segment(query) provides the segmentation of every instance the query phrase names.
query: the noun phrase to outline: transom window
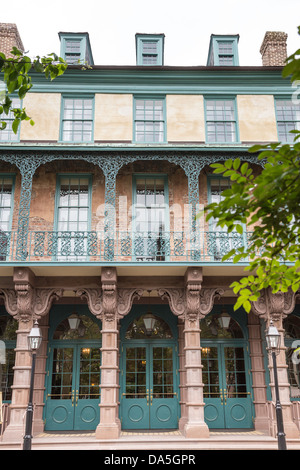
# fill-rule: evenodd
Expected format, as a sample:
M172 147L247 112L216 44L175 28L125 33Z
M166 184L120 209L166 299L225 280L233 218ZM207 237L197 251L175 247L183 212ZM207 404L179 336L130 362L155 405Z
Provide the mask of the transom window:
M300 130L300 104L295 104L290 100L276 100L276 110L277 118L278 136L279 140L285 142L293 142L295 135L289 131L296 130Z
M223 100L216 100L206 99L206 130L207 142L223 143L230 142L237 142L237 126L235 108L235 102L233 99Z
M63 101L62 124L61 137L64 142L92 142L93 138L93 98L64 98Z
M15 134L12 129L12 124L15 118L14 113L10 110L7 116L5 113L4 113L0 115L0 122L2 119L6 122L6 126L4 130L0 130L0 141L5 142L19 142L20 136L20 125L18 130L19 131ZM21 100L18 98L12 98L12 108L20 108L21 106Z
M135 109L134 138L136 142L147 143L161 143L166 140L165 133L165 99L135 99Z
M154 326L150 333L146 331L144 320L144 316L134 319L132 323L129 326L127 330L125 335L125 339L164 339L172 339L173 337L171 330L168 324L164 320L157 316L153 315L154 319L155 319Z

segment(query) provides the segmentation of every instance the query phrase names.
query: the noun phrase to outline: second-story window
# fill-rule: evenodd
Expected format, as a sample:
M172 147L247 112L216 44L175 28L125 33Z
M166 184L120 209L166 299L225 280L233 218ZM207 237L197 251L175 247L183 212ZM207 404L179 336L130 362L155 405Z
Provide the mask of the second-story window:
M165 99L135 99L134 120L134 140L138 143L162 143L166 141L165 122Z
M300 104L293 103L292 100L276 100L276 111L277 119L278 137L280 141L284 142L289 143L293 142L295 135L289 131L296 130L300 130Z
M91 193L91 175L60 175L57 182L56 205L56 213L55 224L57 232L57 239L56 260L85 260L87 256L87 247L88 233L90 229Z
M13 204L13 197L14 179L14 175L0 175L0 230L5 233L11 229L11 224Z
M86 98L63 97L62 112L61 135L61 140L65 142L93 142L93 128L94 102L92 97Z
M14 120L14 115L12 111L11 111L7 114L9 115L4 114L4 113L0 115L0 121L3 119L6 123L7 124L5 129L1 130L0 131L0 141L3 142L19 142L20 138L20 125L17 133L15 133L12 129L12 124ZM20 108L21 104L21 102L19 98L13 98L12 101L12 108Z
M206 99L206 140L210 143L224 143L237 142L237 123L235 105L235 100L231 99Z

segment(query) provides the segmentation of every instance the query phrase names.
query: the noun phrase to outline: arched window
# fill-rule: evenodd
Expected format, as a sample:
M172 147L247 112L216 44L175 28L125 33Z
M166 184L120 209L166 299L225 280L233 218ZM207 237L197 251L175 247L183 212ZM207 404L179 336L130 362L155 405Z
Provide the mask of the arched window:
M2 393L2 402L10 402L12 397L12 392L11 387L13 383L13 375L14 373L13 368L15 364L15 351L17 334L16 333L18 326L18 322L14 318L7 314L3 315L0 315L0 341L1 345L0 366L0 393Z
M290 391L291 399L300 400L300 354L295 350L300 347L300 317L292 314L285 319L283 323L285 339L286 353L286 359L288 367L288 377L290 385Z
M154 321L153 324L153 328L147 330L145 323L145 319L147 315L144 315L134 319L128 328L125 335L125 339L129 340L134 339L173 339L173 335L171 330L169 326L163 319L156 315L152 315Z
M63 320L57 327L53 335L53 340L76 340L101 339L101 331L98 324L91 318L85 315L77 315L78 323L77 327L73 328L69 321L69 317Z
M201 339L239 339L244 337L243 332L239 324L232 317L227 314L213 314L208 316L201 320L200 324L201 334Z

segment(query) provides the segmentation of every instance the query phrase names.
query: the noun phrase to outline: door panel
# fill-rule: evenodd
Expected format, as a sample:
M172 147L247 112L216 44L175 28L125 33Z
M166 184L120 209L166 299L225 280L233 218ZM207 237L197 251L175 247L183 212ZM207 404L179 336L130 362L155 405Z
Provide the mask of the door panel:
M48 393L46 405L47 409L46 422L46 430L73 430L73 417L74 395L74 361L74 348L57 348L53 348L51 380L51 386L50 393Z
M123 423L125 423L126 429L146 429L149 425L149 378L147 374L146 366L149 361L149 352L146 347L125 347L125 366L124 370L125 376L125 384L124 391L122 395L122 413Z
M247 377L245 368L244 347L229 347L225 346L223 349L223 353L225 376L226 387L224 391L224 401L226 406L224 406L226 427L233 428L243 428L252 427L251 399L247 384Z
M245 352L243 346L228 346L221 343L216 346L202 346L202 355L205 409L204 410L205 420L210 428L220 429L227 428L250 428L253 426L252 419L252 405L248 379L245 363Z
M50 372L51 381L50 390L46 398L46 419L45 430L95 430L100 420L100 410L99 406L100 398L100 351L99 347L93 348L80 345L75 345L71 347L54 347L52 353L52 368Z
M174 346L154 346L149 343L144 346L124 346L125 351L123 364L125 377L121 403L122 428L127 429L172 429L177 428L178 420L178 401L177 392L175 392L175 373Z
M177 395L174 391L174 368L173 347L155 347L151 346L152 358L152 365L153 371L150 375L150 393L150 426L152 429L173 428L177 427Z

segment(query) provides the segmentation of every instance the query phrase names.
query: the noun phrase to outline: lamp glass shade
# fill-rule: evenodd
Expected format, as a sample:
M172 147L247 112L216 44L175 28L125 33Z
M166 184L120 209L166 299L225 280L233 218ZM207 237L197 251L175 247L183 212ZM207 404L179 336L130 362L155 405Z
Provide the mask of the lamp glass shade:
M156 320L154 316L150 313L147 313L143 318L143 320L146 331L147 334L151 334L154 328L154 327Z
M80 322L80 319L76 314L72 314L68 319L69 325L71 330L77 330L79 326Z
M280 335L277 329L274 325L272 321L271 320L270 325L268 331L268 332L266 335L266 339L268 348L272 350L276 350L279 349L280 343Z
M36 320L28 336L28 345L30 350L32 351L36 351L40 347L42 340L42 335L37 321Z
M224 313L222 313L218 318L219 323L222 328L227 329L228 329L230 322L231 318L228 314Z

